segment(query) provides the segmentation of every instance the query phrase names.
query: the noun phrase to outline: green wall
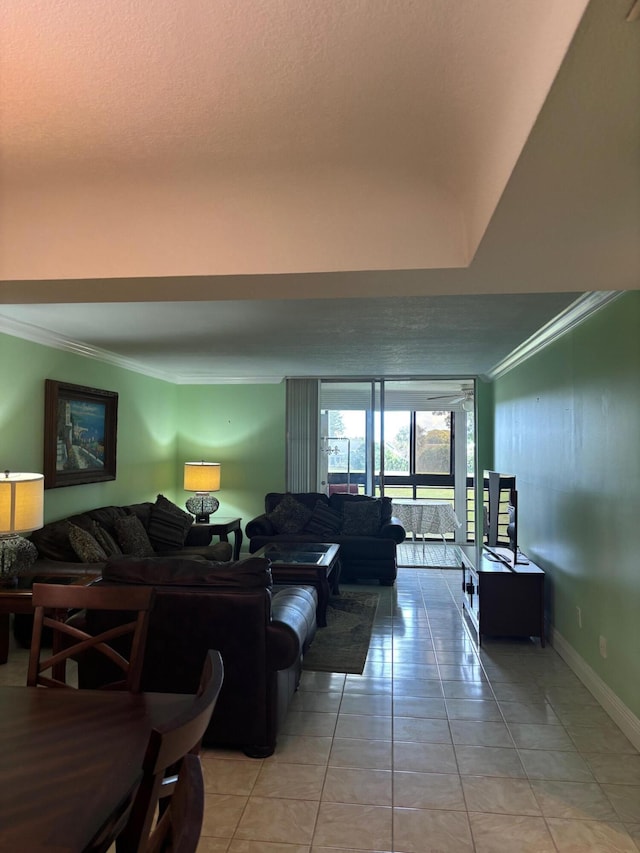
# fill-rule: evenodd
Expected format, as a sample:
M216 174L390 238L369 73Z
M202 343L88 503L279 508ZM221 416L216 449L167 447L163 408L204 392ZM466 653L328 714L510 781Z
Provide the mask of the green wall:
M519 493L519 542L523 550L547 571L548 610L552 625L636 716L640 718L640 662L637 652L640 647L640 575L637 542L640 502L640 292L632 292L621 296L553 344L495 382L495 467L516 473ZM607 638L607 658L600 656L600 636ZM581 608L582 628L578 624L577 607Z
M182 467L184 462L201 460L221 462L221 489L217 495L220 505L219 516L241 516L243 529L247 522L264 511L264 497L268 491L285 491L285 382L278 384L217 385L207 386L179 386L178 391L179 433L176 477L179 484L179 504L183 504L190 494L182 491Z
M116 481L45 490L45 521L50 521L87 508L155 499L157 492L165 492L169 498L175 490L175 470L177 446L177 423L176 386L83 356L29 342L16 337L0 334L0 468L4 469L43 472L44 410L44 382L46 378L119 392Z
M0 333L0 470L43 471L44 382L46 378L114 391L119 393L117 451L117 476L115 481L45 490L45 522L93 507L154 500L159 491L182 506L189 495L182 488L183 462L203 459L222 462L219 515L241 516L243 524L263 511L265 492L285 490L285 385L179 386L79 355L41 345Z

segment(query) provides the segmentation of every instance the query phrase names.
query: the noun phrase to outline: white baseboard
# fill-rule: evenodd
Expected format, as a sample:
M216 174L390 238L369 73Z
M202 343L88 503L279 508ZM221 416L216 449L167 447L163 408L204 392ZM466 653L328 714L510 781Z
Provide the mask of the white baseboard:
M620 728L636 749L640 750L640 721L575 650L556 629L550 628L550 635L551 645L564 660Z

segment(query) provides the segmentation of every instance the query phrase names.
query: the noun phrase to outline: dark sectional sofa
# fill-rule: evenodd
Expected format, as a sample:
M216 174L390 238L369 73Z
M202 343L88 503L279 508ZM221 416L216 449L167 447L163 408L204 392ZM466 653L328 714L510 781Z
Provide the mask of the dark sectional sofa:
M377 580L383 585L392 585L397 577L397 545L405 540L405 531L399 521L391 517L391 499L335 492L329 497L322 493L268 493L265 498L265 513L250 521L245 528L251 554L270 542L289 543L326 542L340 544L341 580L351 582L362 580Z
M276 744L277 734L300 679L303 657L316 632L317 593L312 587L296 586L273 590L269 560L253 557L238 562L217 563L178 558L153 558L115 557L105 565L100 583L112 585L136 584L153 585L156 591L154 607L151 615L142 676L142 689L146 691L175 692L196 692L207 649L219 649L224 663L224 682L212 719L203 741L206 746L239 748L252 757L265 757L272 753ZM108 662L88 655L78 660L79 685L84 688L96 688L113 678ZM126 614L102 613L77 614L70 620L94 633L126 619Z

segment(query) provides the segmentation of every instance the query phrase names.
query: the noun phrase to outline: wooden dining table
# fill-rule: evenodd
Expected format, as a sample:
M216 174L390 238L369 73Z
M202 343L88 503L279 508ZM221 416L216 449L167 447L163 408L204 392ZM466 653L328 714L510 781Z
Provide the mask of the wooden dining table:
M194 697L182 694L113 692L29 687L0 687L0 852L5 853L20 851L59 853L79 853L92 849L97 839L113 840L118 819L135 793L142 774L142 761L152 728L171 719L189 706Z

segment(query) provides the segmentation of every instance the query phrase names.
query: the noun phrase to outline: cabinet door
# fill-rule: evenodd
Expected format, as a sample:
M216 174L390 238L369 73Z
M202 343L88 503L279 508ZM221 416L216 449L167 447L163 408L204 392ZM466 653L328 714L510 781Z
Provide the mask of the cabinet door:
M480 611L480 633L497 636L543 636L543 574L481 573L482 605Z

